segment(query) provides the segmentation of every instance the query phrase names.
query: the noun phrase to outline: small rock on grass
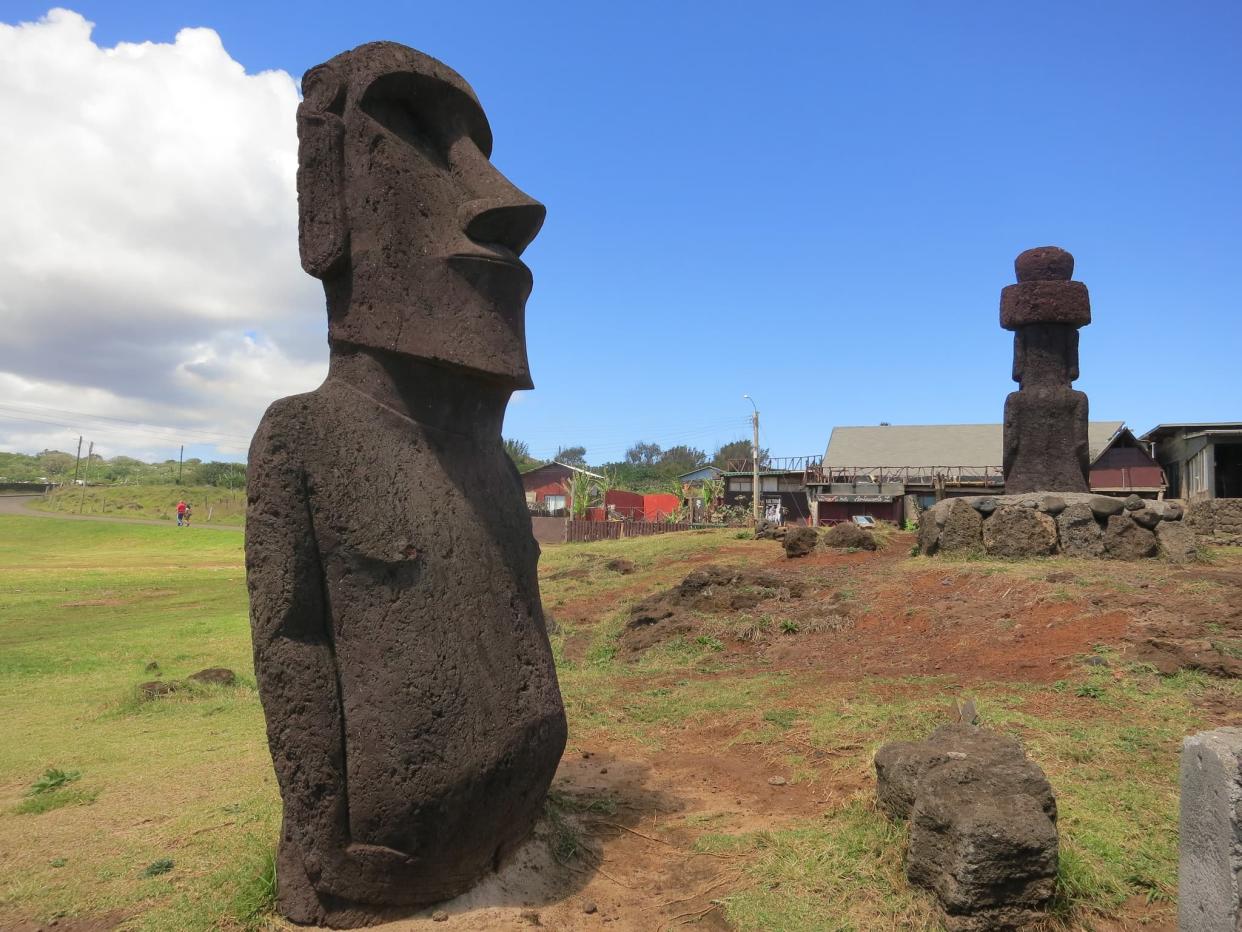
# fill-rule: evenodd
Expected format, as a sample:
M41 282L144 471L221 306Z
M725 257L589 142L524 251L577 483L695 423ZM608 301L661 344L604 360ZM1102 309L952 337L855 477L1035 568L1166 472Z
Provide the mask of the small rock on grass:
M447 921L449 917L446 911L442 910L435 910L431 916L432 920L436 922L443 922Z
M207 668L191 675L189 679L200 683L230 686L236 682L236 675L232 670L225 668Z
M786 785L787 781L783 776L773 776L768 779L768 783L773 786L781 786Z

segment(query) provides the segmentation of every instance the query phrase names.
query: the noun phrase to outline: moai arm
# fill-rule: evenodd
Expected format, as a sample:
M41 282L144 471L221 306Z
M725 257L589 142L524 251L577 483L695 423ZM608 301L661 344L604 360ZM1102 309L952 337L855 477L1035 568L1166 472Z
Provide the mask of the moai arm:
M246 552L256 677L268 727L268 738L286 814L285 832L312 885L326 892L347 888L355 897L373 883L378 889L394 868L409 864L408 855L382 847L351 843L342 708L330 620L323 597L325 582L310 513L305 478L290 440L300 432L291 425L282 424L278 406L273 406L254 436L249 459Z
M1082 392L1075 391L1076 400L1073 419L1074 431L1074 451L1084 477L1088 477L1090 468L1090 453L1088 431L1088 396Z
M1018 453L1019 433L1017 422L1017 393L1012 393L1006 397L1004 411L1002 463L1003 473L1006 477L1010 474Z

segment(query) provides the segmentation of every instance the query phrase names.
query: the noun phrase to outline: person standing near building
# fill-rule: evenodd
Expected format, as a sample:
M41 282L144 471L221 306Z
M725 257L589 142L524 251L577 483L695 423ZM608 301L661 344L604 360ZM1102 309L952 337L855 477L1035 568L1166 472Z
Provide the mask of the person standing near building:
M185 522L187 515L187 510L188 506L184 500L180 500L177 505L176 509L177 513L177 525L182 526Z

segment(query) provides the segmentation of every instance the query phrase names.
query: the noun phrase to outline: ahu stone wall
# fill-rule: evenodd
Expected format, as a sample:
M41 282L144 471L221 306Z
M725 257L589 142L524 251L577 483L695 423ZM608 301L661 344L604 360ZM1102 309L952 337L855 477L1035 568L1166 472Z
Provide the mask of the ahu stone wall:
M1186 521L1196 535L1205 541L1217 544L1237 546L1242 545L1242 498L1223 498L1199 501L1192 503L1187 510Z
M1183 520L1183 507L1177 502L1145 500L1135 495L1125 499L1085 493L1066 492L950 498L940 502L919 516L919 548L922 555L984 553L1001 559L1059 555L1116 559L1164 558L1172 562L1188 562L1196 557L1196 540L1189 523Z

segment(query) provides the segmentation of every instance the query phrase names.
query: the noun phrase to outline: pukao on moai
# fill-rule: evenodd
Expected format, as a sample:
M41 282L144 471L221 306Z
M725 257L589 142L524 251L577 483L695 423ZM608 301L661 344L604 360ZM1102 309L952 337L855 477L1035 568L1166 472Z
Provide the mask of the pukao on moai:
M257 679L284 809L277 864L279 910L292 921L348 927L374 922L391 907L427 904L461 894L523 840L539 816L566 739L566 724L538 590L536 545L517 472L502 447L501 422L512 391L531 387L524 338L524 309L533 278L519 257L541 228L545 208L515 188L489 161L493 137L470 85L444 64L407 47L387 42L363 45L306 72L298 114L300 250L304 269L325 284L330 370L319 389L273 403L255 435L249 458L246 556Z
M1086 285L1071 280L1074 264L1072 254L1053 246L1023 251L1014 262L1018 283L1002 289L1000 308L1001 327L1014 331L1013 379L1020 384L1019 390L1008 395L1004 408L1003 467L1007 495L1035 491L1089 491L1088 400L1085 394L1071 387L1079 375L1079 328L1090 323L1090 304Z

